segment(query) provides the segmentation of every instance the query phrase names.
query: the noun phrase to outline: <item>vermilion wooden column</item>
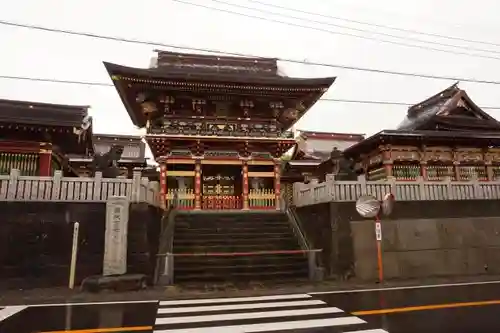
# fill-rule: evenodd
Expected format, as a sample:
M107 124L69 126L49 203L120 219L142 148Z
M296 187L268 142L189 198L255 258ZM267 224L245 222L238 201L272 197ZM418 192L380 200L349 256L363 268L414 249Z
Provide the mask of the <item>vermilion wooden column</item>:
M246 162L243 162L242 169L242 180L243 188L242 186L243 203L243 207L244 211L249 209L249 205L248 198L249 191L248 184L249 186L248 177L248 166Z
M275 177L274 181L275 201L276 210L280 210L280 181L281 165L281 161L277 161L276 163L275 161L274 171Z
M195 169L195 209L197 210L201 209L201 162L200 160L196 160Z
M391 151L386 148L383 148L387 150L383 150L382 155L383 159L383 163L386 175L386 177L392 177L393 175L393 162L391 156Z
M166 204L167 184L167 166L164 160L160 165L160 207L164 209L168 206Z
M52 148L50 144L41 144L40 146L39 157L39 176L51 176L52 174L52 168L51 164L52 160Z
M427 180L428 179L427 172L427 162L425 161L421 161L420 164L421 171L421 175L423 179L423 180Z

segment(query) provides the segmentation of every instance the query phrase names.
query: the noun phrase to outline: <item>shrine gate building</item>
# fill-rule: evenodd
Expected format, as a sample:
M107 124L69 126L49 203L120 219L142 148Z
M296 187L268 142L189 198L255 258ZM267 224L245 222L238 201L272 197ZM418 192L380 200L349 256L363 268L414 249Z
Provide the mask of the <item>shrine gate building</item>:
M307 79L287 77L279 74L277 59L263 58L227 57L157 51L150 68L133 68L110 63L104 64L134 124L146 130L146 139L156 160L160 165L160 177L162 201L168 206L177 198L181 209L280 209L280 176L282 168L281 156L296 143L289 128L303 116L328 89L334 81L335 77Z

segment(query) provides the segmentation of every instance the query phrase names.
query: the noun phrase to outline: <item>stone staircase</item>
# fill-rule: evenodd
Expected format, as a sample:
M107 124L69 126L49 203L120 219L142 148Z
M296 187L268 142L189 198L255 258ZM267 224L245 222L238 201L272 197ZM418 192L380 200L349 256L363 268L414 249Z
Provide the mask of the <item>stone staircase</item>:
M177 213L176 220L173 245L173 251L176 255L174 262L174 283L233 282L262 282L306 279L308 275L308 263L307 256L301 253L286 254L255 254L256 252L294 250L300 250L299 243L290 226L286 214L279 212L203 212ZM179 254L211 253L214 255L202 256L183 256Z

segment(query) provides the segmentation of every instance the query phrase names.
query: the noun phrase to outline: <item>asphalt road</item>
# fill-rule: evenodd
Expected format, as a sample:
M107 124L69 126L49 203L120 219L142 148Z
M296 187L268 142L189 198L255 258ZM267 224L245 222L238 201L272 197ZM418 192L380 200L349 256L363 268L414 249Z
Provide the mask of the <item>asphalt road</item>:
M265 332L284 333L355 333L496 333L500 332L500 321L496 318L500 312L500 281L490 283L400 288L307 294L271 295L254 297L158 301L114 303L92 303L67 305L21 306L0 306L0 333L107 333L118 332L235 333Z

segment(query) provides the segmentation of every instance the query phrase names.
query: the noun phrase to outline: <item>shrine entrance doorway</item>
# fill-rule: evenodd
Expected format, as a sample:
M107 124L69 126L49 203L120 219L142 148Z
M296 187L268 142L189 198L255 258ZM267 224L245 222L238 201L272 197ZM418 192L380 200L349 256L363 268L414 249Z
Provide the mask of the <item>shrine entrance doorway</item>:
M241 165L214 165L206 164L202 166L202 209L214 210L233 209L242 209L242 169Z

